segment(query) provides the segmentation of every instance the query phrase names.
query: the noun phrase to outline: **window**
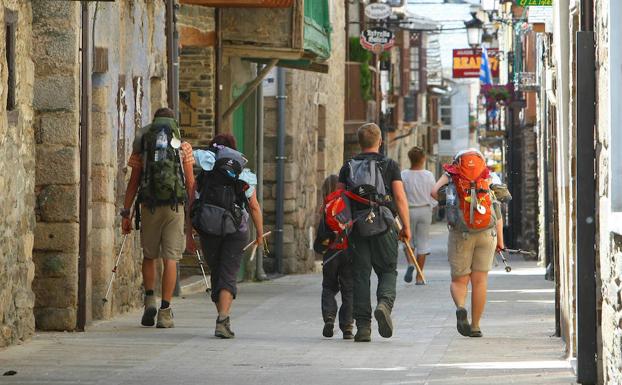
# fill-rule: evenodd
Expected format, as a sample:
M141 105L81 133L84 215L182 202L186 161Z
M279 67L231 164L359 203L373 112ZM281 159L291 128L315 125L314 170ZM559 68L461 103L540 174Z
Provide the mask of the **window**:
M410 48L410 91L416 92L420 90L420 86L419 77L420 79L419 66L420 58L419 51L419 47L415 46Z
M452 115L451 98L449 97L442 97L440 101L440 110L439 112L441 121L443 125L450 126L452 123Z
M16 12L5 9L5 36L6 58L8 76L7 79L7 99L6 110L10 112L16 109L16 91L15 62L16 31L17 21L17 16Z
M441 130L440 131L440 139L443 140L451 140L451 130L447 129L443 129Z

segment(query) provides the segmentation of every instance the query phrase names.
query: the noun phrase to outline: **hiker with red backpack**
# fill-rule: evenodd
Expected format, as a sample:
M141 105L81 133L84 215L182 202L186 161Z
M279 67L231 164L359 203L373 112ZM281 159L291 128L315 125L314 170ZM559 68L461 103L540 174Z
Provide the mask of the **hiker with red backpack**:
M321 217L314 245L314 250L323 255L322 274L323 272L321 303L322 314L324 322L323 336L329 338L334 335L334 324L338 317L339 327L342 332L343 339L349 340L353 338L352 298L353 294L352 267L351 257L347 250L348 245L347 238L339 233L339 226L332 213L338 209L335 205L339 201L335 197L341 194L337 191L338 175L329 175L325 180L322 187L324 202L321 208ZM340 291L341 295L341 305L339 309L335 297Z
M483 337L479 323L486 303L488 274L492 266L495 252L505 248L502 234L503 225L498 203L491 189L490 177L484 156L477 149L468 149L458 153L454 158L453 163L444 165L445 173L439 178L430 195L446 206L449 233L448 240L448 255L452 279L450 291L456 307L457 329L461 335L469 337ZM472 288L471 305L472 316L470 324L465 306L469 282Z
M381 130L375 123L367 123L358 128L357 133L361 153L346 162L340 170L338 188L348 198L342 200L349 205L352 226L348 233L348 251L352 256L353 286L353 315L358 329L354 338L355 342L369 342L371 338L371 317L370 276L373 268L378 278L377 301L374 316L378 323L379 334L385 338L391 337L393 333L391 314L396 295L397 259L398 253L398 233L394 226L395 214L399 215L403 225L399 237L405 242L410 241L410 230L408 205L398 163L380 154L381 141Z
M204 256L210 269L211 289L211 298L218 313L214 335L223 339L234 338L235 334L231 329L230 320L231 306L237 294L237 276L241 265L243 252L249 237L249 215L253 222L257 233L255 245L261 247L263 243L263 220L255 189L257 182L256 176L245 166L247 161L243 154L237 151L235 138L229 134L219 134L212 139L206 150L195 150L194 155L202 169L197 178L197 197L192 207L192 226L199 233Z

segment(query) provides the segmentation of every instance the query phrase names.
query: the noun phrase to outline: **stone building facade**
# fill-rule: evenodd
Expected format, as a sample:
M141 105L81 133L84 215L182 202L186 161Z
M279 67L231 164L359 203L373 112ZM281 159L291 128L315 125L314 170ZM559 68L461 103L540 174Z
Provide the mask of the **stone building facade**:
M31 3L18 0L6 0L1 2L0 19L7 28L0 30L0 38L6 42L11 41L11 48L4 44L0 45L0 67L1 71L0 104L4 110L0 117L0 200L0 287L0 347L22 341L33 335L35 325L33 311L35 299L31 287L35 272L32 256L35 219L34 211L35 201L34 189L35 179L33 171L35 162L35 135L33 129L33 113L32 105L34 74L32 56ZM9 77L9 69L8 57L12 58L13 71ZM7 53L7 49L12 49L12 53Z
M88 10L89 26L82 26L80 2L34 0L28 1L3 1L5 28L2 33L7 42L2 49L2 58L13 62L2 62L2 98L7 108L0 123L2 146L0 161L1 210L6 210L0 229L4 235L0 244L0 277L3 283L0 288L0 346L28 338L36 328L44 330L74 330L78 325L78 308L84 309L87 323L94 319L102 319L133 308L141 301L140 250L137 233L130 234L109 302L103 305L102 299L121 240L118 212L121 205L129 173L126 165L137 128L148 123L155 109L166 105L167 64L164 2L140 1L123 1L90 4ZM91 124L88 155L88 195L81 197L80 190L80 124L88 120ZM83 27L92 32L93 56L90 91L81 81L81 40ZM80 198L87 199L89 221L80 222L79 208ZM83 256L79 253L81 227L86 231L88 250ZM87 110L81 111L80 105L82 93L88 93L92 102ZM80 277L78 266L81 258L85 258L86 272ZM84 291L79 293L78 281L84 279Z
M180 4L177 15L177 27L180 39L179 66L179 73L180 123L183 137L195 147L200 146L205 146L214 134L216 121L215 110L215 84L216 80L215 55L216 32L215 27L215 8L188 4Z
M286 70L286 146L284 207L285 211L284 226L283 273L303 273L313 270L316 255L310 247L318 218L322 182L329 175L338 173L343 162L344 144L344 88L346 40L345 33L345 16L344 3L339 1L330 1L330 15L332 27L331 40L332 54L327 63L329 67L328 73L324 74L298 70ZM275 224L276 174L276 157L277 102L274 97L265 97L265 130L264 163L265 167L264 184L264 208L266 224L270 228ZM274 259L266 258L266 271L274 271Z

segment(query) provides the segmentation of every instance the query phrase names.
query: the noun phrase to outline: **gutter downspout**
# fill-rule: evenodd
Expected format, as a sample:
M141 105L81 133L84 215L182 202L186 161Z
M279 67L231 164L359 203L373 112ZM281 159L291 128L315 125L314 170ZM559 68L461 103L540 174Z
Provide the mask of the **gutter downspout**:
M88 239L89 233L89 203L90 181L90 156L89 147L90 125L91 85L91 56L89 18L89 2L81 1L81 59L80 102L80 166L79 207L79 246L78 269L78 304L76 329L84 332L88 319L87 308L90 304L89 296L87 292L88 288L89 251L90 247Z
M596 65L595 38L593 28L593 0L582 0L580 11L580 29L576 34L575 56L576 66L576 177L575 191L577 204L576 211L576 290L577 354L577 383L595 385L598 381L597 359L598 355L598 336L596 270L596 199L597 193L595 176L596 168L595 132L596 120Z
M285 73L283 67L278 67L277 70L277 135L277 152L276 159L277 163L276 172L276 214L275 243L276 269L279 274L283 274L283 244L284 236L283 232L284 222L284 183L285 149L285 101L287 97L285 89Z
M256 125L256 146L257 184L257 196L260 206L263 207L264 200L263 197L264 186L263 188L264 178L264 106L263 85L258 85L256 92ZM255 279L261 282L268 279L263 267L263 247L258 247L257 251Z
M179 117L178 104L179 97L178 82L178 70L179 66L178 59L178 35L175 24L175 0L166 0L165 26L167 58L167 101L168 107L174 111L176 117ZM176 271L177 277L175 286L173 296L177 297L181 294L179 261L176 264Z

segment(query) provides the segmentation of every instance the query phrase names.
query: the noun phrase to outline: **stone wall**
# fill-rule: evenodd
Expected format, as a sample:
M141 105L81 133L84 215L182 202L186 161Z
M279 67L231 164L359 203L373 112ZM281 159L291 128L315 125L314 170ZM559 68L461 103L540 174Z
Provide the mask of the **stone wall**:
M214 109L215 91L215 57L214 52L215 36L214 9L209 7L181 4L177 14L177 24L180 36L179 79L180 109L180 124L182 128L182 135L194 146L206 146L213 135L215 127L215 113Z
M33 257L36 268L33 290L36 296L34 312L37 328L47 330L73 330L76 326L77 294L78 278L77 273L79 234L78 211L79 199L79 59L80 4L72 2L50 2L43 0L32 0L32 32L35 37L32 48L35 74L33 107L36 144L36 222Z
M33 315L34 297L31 286L34 275L34 265L32 259L33 234L35 221L34 214L34 173L35 151L32 102L34 76L32 58L31 12L30 3L17 0L5 0L0 15L3 24L14 16L16 25L15 56L16 85L15 90L16 99L15 108L11 111L6 111L8 92L8 78L5 45L0 45L0 65L1 71L0 104L4 110L0 117L0 197L0 274L0 348L26 339L33 335L35 323ZM4 42L6 29L0 30L0 38Z
M91 270L92 284L92 314L95 319L108 318L112 315L130 310L142 303L142 257L138 231L133 231L126 242L118 272L108 303L102 304L108 280L123 238L120 229L119 211L122 206L131 169L126 166L132 150L132 144L138 129L150 122L156 109L166 106L166 87L167 65L164 2L126 0L113 3L99 3L94 39L96 48L106 50L107 70L93 74L92 97L91 180L92 184L92 225L90 243L92 258Z
M529 126L522 129L522 166L521 201L521 205L522 209L521 214L521 233L518 240L519 244L515 246L523 249L537 251L538 249L538 233L539 229L538 222L538 168L537 147L537 136L534 127Z
M318 217L318 205L321 185L325 177L332 173L338 173L343 161L344 120L345 20L343 2L331 1L331 13L332 33L331 37L332 49L328 75L298 70L286 70L286 132L284 247L284 273L300 273L312 271L316 254L309 248L310 227L314 233ZM272 228L275 222L276 172L275 154L276 148L277 107L275 98L265 97L265 148L264 157L265 171L264 208L267 227ZM274 260L265 257L266 271L274 271Z

